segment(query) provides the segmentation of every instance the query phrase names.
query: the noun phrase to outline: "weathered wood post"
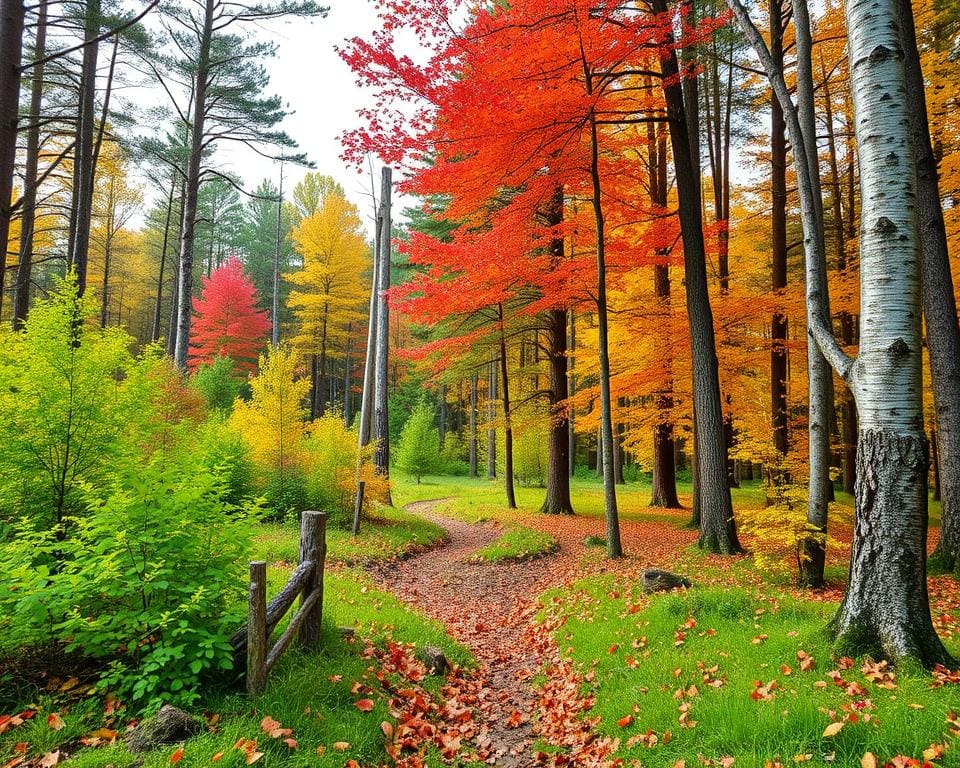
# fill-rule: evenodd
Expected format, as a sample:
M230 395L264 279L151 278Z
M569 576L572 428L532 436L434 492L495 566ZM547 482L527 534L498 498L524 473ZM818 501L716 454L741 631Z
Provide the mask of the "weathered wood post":
M260 694L266 686L267 671L266 667L267 645L266 620L266 576L267 564L263 561L250 562L249 569L248 616L247 633L247 690L250 695Z
M320 596L313 607L304 617L299 633L300 644L306 649L315 649L319 647L322 612L324 563L326 554L325 530L327 513L313 511L303 511L301 518L300 562L312 561L315 565L301 592L301 606L316 589Z
M365 481L361 480L358 483L355 507L352 526L352 536L358 536L360 529L360 521L365 489Z

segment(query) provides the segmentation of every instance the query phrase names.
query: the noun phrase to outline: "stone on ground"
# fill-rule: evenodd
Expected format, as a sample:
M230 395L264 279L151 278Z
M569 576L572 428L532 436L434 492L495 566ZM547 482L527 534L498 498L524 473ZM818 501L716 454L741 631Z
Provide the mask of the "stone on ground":
M665 570L657 569L647 569L642 574L642 587L645 593L651 593L663 591L668 591L679 588L691 588L691 582L685 577Z
M137 753L147 752L159 746L172 744L184 741L199 732L200 726L196 719L187 713L170 705L164 705L154 716L147 718L138 725L128 738L128 746L131 751Z

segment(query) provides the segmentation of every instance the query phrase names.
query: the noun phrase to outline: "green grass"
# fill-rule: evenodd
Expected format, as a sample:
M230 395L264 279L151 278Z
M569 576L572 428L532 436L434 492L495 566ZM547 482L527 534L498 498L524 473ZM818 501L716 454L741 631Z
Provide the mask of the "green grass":
M375 588L362 573L349 569L326 574L322 649L316 653L289 651L272 674L264 694L252 700L238 692L209 691L196 709L221 715L216 732L204 732L185 743L181 766L208 765L214 753L225 751L221 766L244 765L241 752L232 748L238 739L255 739L264 756L257 764L264 766L342 766L350 757L364 764L383 764L387 759L379 723L390 718L384 697L374 695L375 709L367 714L353 706L358 696L351 693L352 682L366 678L375 689L379 686L368 672L371 662L362 656L363 644L344 641L337 627L354 626L358 636L368 636L379 642L389 638L418 645L434 645L443 649L451 661L463 665L473 664L469 652L450 638L439 623L428 620L384 592ZM33 720L0 736L0 765L13 756L16 742L29 743L29 755L37 756L91 733L106 723L100 700L83 699L66 709L45 698L32 703L40 708ZM65 764L84 768L129 765L135 760L119 739L115 745L82 749ZM260 732L260 721L266 714L293 730L298 744L296 751ZM146 754L143 764L146 768L168 766L174 746ZM47 716L52 710L61 712L66 727L56 732L47 726ZM272 568L272 589L286 577L282 569ZM334 752L331 745L342 740L352 745L346 752ZM428 679L424 685L437 690L441 678ZM320 745L327 748L322 757L315 752ZM341 675L341 681L331 682L330 676Z
M471 560L486 562L520 561L542 556L554 552L558 546L554 536L519 525L511 525L500 537L490 544L478 550L471 556Z
M362 521L360 533L356 538L352 536L343 519L328 520L326 536L329 561L347 564L364 563L401 556L420 548L432 546L443 540L445 533L441 527L429 521L396 508L380 507L375 515ZM263 523L254 541L254 558L269 562L297 563L299 547L299 533L296 521L292 520L282 523Z
M851 697L827 675L838 667L823 627L836 608L833 604L795 600L788 596L768 596L738 588L703 588L647 599L635 585L606 575L580 581L572 591L546 593L544 615L560 613L567 619L554 633L558 644L582 672L592 671L595 706L589 715L601 717L599 730L623 740L616 757L640 760L643 765L670 766L683 759L688 767L703 764L700 759L736 758L736 768L761 768L776 757L791 766L796 755L812 755L811 764L856 768L866 750L885 760L901 754L918 758L931 743L949 743L947 713L960 708L960 688L954 685L931 690L931 677L919 670L897 669L896 688L888 691L867 680L859 662L840 673L845 681L859 683L866 693ZM832 739L821 735L832 720L830 712L844 716L854 702L873 702L859 722L847 725ZM628 739L650 730L658 735L660 743L651 749ZM960 745L949 749L938 765L960 767ZM769 700L758 700L750 694L774 679L778 683ZM799 650L815 657L813 670L801 672L798 657ZM680 725L680 703L690 704L689 717L697 726L689 728ZM617 722L631 714L634 721L622 728ZM708 686L709 679L723 679L721 687ZM704 669L719 668L704 681ZM673 738L663 744L667 730Z

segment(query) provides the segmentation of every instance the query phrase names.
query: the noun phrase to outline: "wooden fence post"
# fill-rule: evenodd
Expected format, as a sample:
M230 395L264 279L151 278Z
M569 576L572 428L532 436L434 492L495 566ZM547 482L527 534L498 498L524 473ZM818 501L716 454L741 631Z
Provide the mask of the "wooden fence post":
M263 560L249 563L248 623L247 628L247 690L250 695L260 694L265 689L267 672L265 664L267 652L266 619L266 576L267 564Z
M304 648L315 649L319 647L323 597L323 581L326 550L325 531L327 514L322 512L312 511L304 511L301 517L300 562L311 561L316 563L301 593L301 604L317 589L321 595L313 608L305 616L299 631L299 641Z
M358 483L355 507L352 528L352 536L358 536L360 529L360 519L364 496L365 486L365 481L361 480Z

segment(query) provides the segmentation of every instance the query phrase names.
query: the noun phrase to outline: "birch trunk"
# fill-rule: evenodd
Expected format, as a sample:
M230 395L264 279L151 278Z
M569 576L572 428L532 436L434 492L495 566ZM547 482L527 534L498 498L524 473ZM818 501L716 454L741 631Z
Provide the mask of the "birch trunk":
M787 125L795 151L807 267L808 326L823 354L854 391L860 417L854 537L847 590L830 628L841 645L856 653L876 653L893 660L910 657L926 665L952 662L932 626L926 579L927 492L927 445L922 422L920 296L920 249L917 235L916 176L902 47L898 37L897 0L851 0L845 8L856 133L861 169L861 319L860 352L855 362L842 352L822 312L826 287L817 263L822 264L823 252L817 253L815 187L811 181L804 135L781 72L773 68L766 46L739 0L727 1L762 61L788 119Z

